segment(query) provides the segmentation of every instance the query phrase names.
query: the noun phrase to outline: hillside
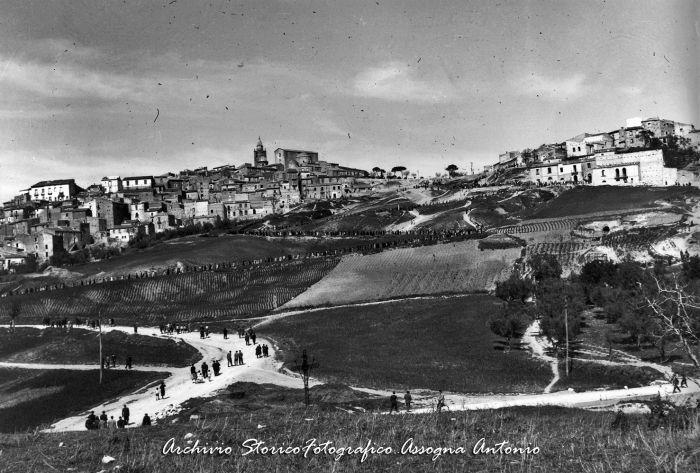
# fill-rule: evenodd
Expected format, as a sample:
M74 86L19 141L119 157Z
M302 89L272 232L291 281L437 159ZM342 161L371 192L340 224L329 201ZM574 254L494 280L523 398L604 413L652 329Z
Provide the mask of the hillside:
M414 248L400 249L367 256L353 255L344 257L335 269L307 291L286 304L284 309L328 304L344 304L365 301L381 300L412 295L422 295L448 293L462 293L489 290L494 287L496 281L507 278L515 261L522 254L519 248L500 250L479 250L479 241L470 240L461 242Z

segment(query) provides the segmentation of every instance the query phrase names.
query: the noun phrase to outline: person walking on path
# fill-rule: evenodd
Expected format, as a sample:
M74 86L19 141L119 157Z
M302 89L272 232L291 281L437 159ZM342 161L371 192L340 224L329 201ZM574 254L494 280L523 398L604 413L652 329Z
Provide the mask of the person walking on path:
M223 337L224 339L228 339L228 332L227 328L224 328L223 331Z
M686 388L688 387L687 383L687 379L685 373L683 373L681 380L680 386L681 388L686 387Z
M160 392L162 400L163 399L165 398L165 394L166 386L164 382L165 381L161 381L160 388Z
M194 364L193 363L190 370L193 381L196 381L197 379L197 372L196 368Z
M257 345L255 350L256 358L260 358L262 353L262 349L260 345Z
M206 362L202 362L201 369L203 377L206 378L208 377L208 366Z
M255 332L251 329L251 333L250 336L252 340L254 346L256 343L256 336Z
M438 415L441 411L441 410L445 405L445 399L444 395L440 389L437 399L437 406L436 406Z
M398 399L396 395L395 391L393 391L391 396L390 397L390 415L395 409L397 413L399 412L398 405Z
M160 392L158 388L155 391L155 396L157 401L161 400L160 399Z
M673 387L673 392L671 393L676 393L676 392L680 393L681 391L680 387L679 386L679 382L678 378L674 375L672 379Z
M134 326L134 333L137 334L138 332L138 328L136 324Z
M125 404L122 410L122 416L124 420L125 425L129 425L130 411L126 404Z
M228 364L227 367L229 367L233 366L232 357L231 351L228 351L227 356L227 360Z
M245 337L246 346L249 346L250 344L250 337L248 333L247 334L246 332Z
M409 391L406 391L406 393L404 396L405 403L407 412L410 412L410 407L412 399L412 397Z
M200 339L204 339L205 338L204 327L202 326L200 326Z
M132 369L132 358L130 354L128 354L126 358L126 362L125 369Z
M243 365L244 363L243 359L243 355L242 351L239 351L239 365Z
M113 354L111 357L112 365L113 368L116 368L116 355Z
M151 420L147 413L145 413L142 422L142 426L151 426Z

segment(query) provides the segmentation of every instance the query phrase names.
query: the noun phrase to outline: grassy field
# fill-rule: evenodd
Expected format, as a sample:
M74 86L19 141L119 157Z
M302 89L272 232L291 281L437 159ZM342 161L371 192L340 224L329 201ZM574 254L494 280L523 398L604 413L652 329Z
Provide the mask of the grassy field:
M96 331L80 329L67 330L56 328L39 329L19 326L13 331L5 327L0 327L0 361L22 363L91 364L99 365L99 345ZM200 360L200 353L190 345L170 339L160 339L148 336L129 334L119 331L113 331L102 334L103 356L116 355L119 367L124 365L127 353L131 355L134 365L161 365L185 367Z
M514 262L520 255L520 248L481 251L478 247L478 240L469 240L460 242L388 251L373 255L344 257L335 269L312 288L291 301L286 307L308 307L329 304L335 305L368 301L382 300L405 296L486 291L493 287L496 281L507 278Z
M536 361L525 350L514 350L507 354L503 352L504 341L491 333L486 324L488 317L498 308L498 300L489 296L456 297L401 301L363 306L334 308L286 317L260 328L260 332L270 336L282 345L284 362L292 362L303 347L321 363L313 375L322 379L354 385L391 389L426 389L481 393L532 392L541 391L548 383L552 373L546 364Z
M208 238L198 237L188 237L167 241L153 247L141 250L131 250L123 256L79 266L70 267L69 270L81 273L88 277L101 273L105 276L132 273L154 267L164 267L173 266L178 262L188 265L199 265L233 261L237 262L289 255L296 255L364 244L370 241L366 238L357 237L329 238L296 237L278 238L268 238L245 235L224 235L217 237ZM390 239L388 237L378 239Z
M204 421L188 422L189 410L180 416L178 422L117 432L101 431L40 434L0 435L0 472L111 471L142 472L166 471L176 473L203 471L215 473L237 471L252 473L281 471L302 472L443 472L499 472L561 471L572 472L676 472L699 471L700 463L697 446L698 422L692 418L684 428L649 429L644 415L625 418L624 428L613 428L614 414L548 407L518 408L479 412L464 412L423 415L379 415L341 412L331 406L315 406L307 410L297 405L277 408L241 409L225 414L209 413ZM304 447L312 439L329 443L326 450L281 454L267 454L244 447L243 442L264 442L264 447ZM221 454L163 454L163 448L171 438L173 447L211 446L231 449ZM481 438L485 447L494 448L502 442L509 447L538 449L536 454L473 453ZM369 453L365 459L355 449L366 446L369 440L374 448L390 447L391 453ZM329 446L352 448L353 453L346 453L335 460L337 453L328 450ZM402 451L402 446L410 440L423 451ZM101 463L104 454L116 459L110 466ZM434 448L452 449L435 456ZM230 400L218 397L218 403Z
M649 367L637 367L629 365L616 366L584 361L574 359L570 364L569 376L565 377L565 361L560 362L559 367L561 378L553 387L553 391L561 391L571 388L577 391L591 390L598 388L622 389L626 386L630 388L648 386L650 382L664 377L659 371Z
M521 214L525 219L558 218L604 211L617 211L659 206L654 201L664 200L681 204L687 197L697 197L700 193L700 189L693 187L666 187L662 188L640 187L629 187L597 186L595 187L578 187L567 191L543 204Z
M99 404L104 401L135 390L154 381L167 378L168 374L142 371L105 370L103 384L99 385L99 370L89 371L61 370L29 370L0 368L0 432L19 432L84 412L89 406ZM2 464L6 462L4 455L0 460L0 471L3 471Z
M9 305L18 300L21 307L18 323L39 323L45 317L96 317L98 306L102 308L102 317L114 317L122 324L167 322L172 321L211 320L219 318L246 317L268 312L297 296L333 269L339 260L338 257L271 265L250 266L250 269L240 268L225 271L189 272L181 274L142 279L126 279L85 286L81 286L0 298L0 319L7 321Z

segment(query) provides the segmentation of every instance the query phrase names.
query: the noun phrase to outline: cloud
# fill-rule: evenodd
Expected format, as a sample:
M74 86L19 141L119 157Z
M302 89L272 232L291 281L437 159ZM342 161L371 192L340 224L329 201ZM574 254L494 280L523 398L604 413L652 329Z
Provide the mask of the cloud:
M447 100L453 96L452 88L447 81L438 79L430 81L417 78L415 73L406 65L397 62L393 62L385 66L366 69L355 77L352 88L355 94L361 96L377 98L390 101L429 102L434 102Z
M587 77L583 74L577 74L567 77L552 77L534 73L527 76L518 78L512 81L512 85L516 88L517 92L523 95L533 96L533 95L556 101L562 101L579 97L585 92L586 88L585 81Z

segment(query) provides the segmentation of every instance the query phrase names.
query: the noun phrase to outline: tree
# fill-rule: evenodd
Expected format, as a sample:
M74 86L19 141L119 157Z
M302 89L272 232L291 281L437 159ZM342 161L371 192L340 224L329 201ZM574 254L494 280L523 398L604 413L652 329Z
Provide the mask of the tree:
M457 165L451 164L444 169L447 171L448 171L450 177L453 177L456 172L458 169Z
M545 279L552 278L560 278L562 271L560 263L555 255L545 254L537 254L531 258L530 265L533 268L535 280L539 282Z
M524 163L526 164L534 160L534 157L533 150L529 148L525 148L521 153L521 157Z
M637 137L643 141L644 142L644 146L648 148L650 146L651 142L654 137L654 133L650 130L646 129L641 130L637 132Z
M534 285L530 280L521 278L516 273L512 273L510 277L504 281L496 282L495 296L509 303L516 302L524 303L534 292Z
M512 345L512 339L519 336L527 327L530 323L530 319L527 315L522 305L518 304L506 304L498 314L492 317L489 321L489 328L495 334L504 338L508 341L508 353L511 349Z
M380 168L375 166L376 167L372 168L373 177L375 177L382 172Z
M676 343L677 348L681 349L693 363L696 368L700 368L700 363L694 349L700 341L700 297L687 291L675 278L670 282L663 282L654 277L654 286L651 291L645 291L643 298L645 307L649 309L651 316L658 324L658 330L654 335L665 341L671 339Z
M585 308L583 292L578 284L563 280L550 278L542 281L537 287L536 300L536 312L540 317L540 330L553 345L557 356L562 345L567 339L572 340L580 333L581 323L581 313Z
M391 172L394 174L398 173L402 173L402 171L406 170L406 167L402 166L396 166L391 169Z

